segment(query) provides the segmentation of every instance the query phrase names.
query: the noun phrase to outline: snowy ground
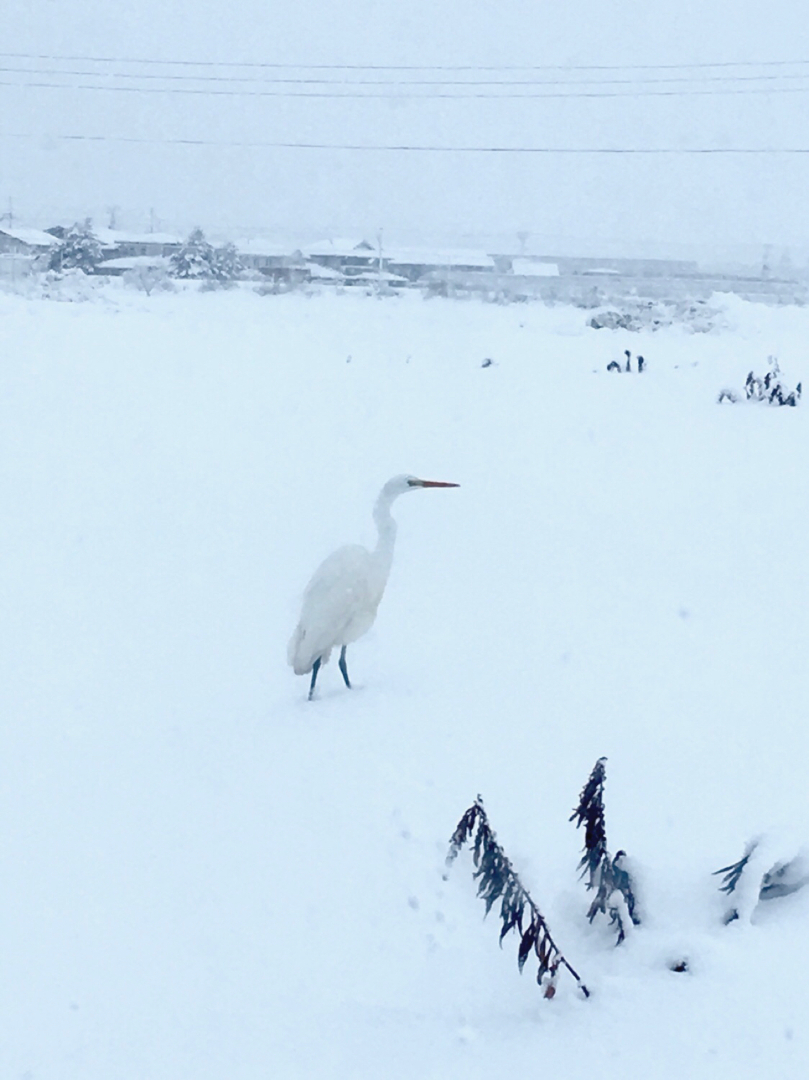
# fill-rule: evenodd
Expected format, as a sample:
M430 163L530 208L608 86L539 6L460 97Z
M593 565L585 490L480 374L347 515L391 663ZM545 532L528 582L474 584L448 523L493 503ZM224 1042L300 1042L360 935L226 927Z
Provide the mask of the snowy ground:
M809 889L762 906L726 928L713 871L739 857L749 837L769 829L774 855L791 856L809 835L806 809L809 441L808 407L716 406L716 394L777 352L787 381L808 380L809 311L727 302L723 331L696 335L675 327L640 336L585 328L585 311L365 296L259 297L249 292L139 296L109 285L89 304L0 297L0 592L2 596L0 810L0 1076L9 1080L472 1080L516 1075L623 1078L804 1077L809 1069ZM374 541L369 508L382 481L401 471L462 484L457 491L419 491L395 504L400 531L393 573L373 632L348 652L356 690L345 690L334 662L323 670L315 703L284 663L301 589L319 560L342 541ZM516 968L516 941L498 951L495 913L484 924L465 853L442 881L448 836L479 791L495 830L592 996L587 1002L566 979L551 1003ZM637 865L644 924L617 950L606 927L584 920L589 899L575 873L582 839L567 819L598 756L607 755L607 837ZM648 358L643 376L605 373L626 346Z

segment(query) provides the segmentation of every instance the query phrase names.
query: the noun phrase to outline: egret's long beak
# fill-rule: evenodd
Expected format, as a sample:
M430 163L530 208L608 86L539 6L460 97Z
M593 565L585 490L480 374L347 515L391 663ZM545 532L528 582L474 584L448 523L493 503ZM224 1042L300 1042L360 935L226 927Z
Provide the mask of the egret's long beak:
M411 482L415 486L438 488L444 488L459 487L460 485L456 483L425 480L419 480L421 479Z

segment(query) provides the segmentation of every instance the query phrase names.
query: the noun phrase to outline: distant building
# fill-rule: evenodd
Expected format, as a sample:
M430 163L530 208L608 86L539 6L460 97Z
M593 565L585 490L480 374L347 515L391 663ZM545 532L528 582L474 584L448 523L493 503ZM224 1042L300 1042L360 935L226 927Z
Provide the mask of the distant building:
M307 280L318 283L339 285L344 283L346 279L342 272L339 270L313 262L307 262L305 268L307 276Z
M116 258L150 256L169 256L180 249L183 243L182 238L171 233L150 232L144 233L103 228L98 228L93 231L102 246L105 258Z
M513 263L527 261L537 263L548 263L556 265L561 276L571 276L605 274L636 278L641 277L656 277L661 278L686 277L698 274L698 265L695 261L660 259L583 257L541 254L530 256L496 256L499 262L507 258Z
M444 272L467 273L491 272L495 270L494 260L485 253L467 250L436 250L396 249L391 252L383 252L384 263L391 272L401 275L412 282L433 278L440 275Z
M0 230L0 253L29 255L34 256L44 254L58 242L54 236L44 231L31 228L13 226L2 226Z
M560 272L557 263L546 262L528 258L518 257L511 260L511 271L514 275L528 277L558 277Z
M237 241L235 245L240 263L248 270L257 271L277 282L295 283L308 280L307 261L299 248L295 248L290 244L279 244L259 238L252 238L248 240Z
M345 276L345 285L380 287L386 289L395 289L407 287L412 283L407 277L386 270L372 269Z
M170 256L183 245L183 239L175 234L158 232L145 232L118 230L106 228L92 228L93 233L100 242L105 259L110 258L145 256ZM53 239L62 240L71 229L57 224L45 230Z
M347 275L378 266L379 258L377 251L371 243L364 239L336 238L307 245L302 250L302 254L310 261L342 272Z
M153 255L141 255L137 256L126 256L110 259L105 259L98 264L95 270L96 275L121 276L130 271L143 270L162 270L168 273L170 269L170 260L167 256Z

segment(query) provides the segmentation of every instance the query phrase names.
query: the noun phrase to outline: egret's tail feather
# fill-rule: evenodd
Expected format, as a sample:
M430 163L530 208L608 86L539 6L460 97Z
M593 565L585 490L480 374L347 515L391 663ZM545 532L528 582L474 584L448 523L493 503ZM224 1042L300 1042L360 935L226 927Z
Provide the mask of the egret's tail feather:
M302 675L310 672L313 665L313 658L309 657L304 647L306 634L302 626L298 625L289 642L287 654L288 664L292 666L296 675Z
M318 648L307 635L305 628L299 624L293 634L289 642L287 656L289 665L293 668L296 675L302 675L309 674L312 670L315 660L319 657L324 665L328 660L331 650L323 650Z

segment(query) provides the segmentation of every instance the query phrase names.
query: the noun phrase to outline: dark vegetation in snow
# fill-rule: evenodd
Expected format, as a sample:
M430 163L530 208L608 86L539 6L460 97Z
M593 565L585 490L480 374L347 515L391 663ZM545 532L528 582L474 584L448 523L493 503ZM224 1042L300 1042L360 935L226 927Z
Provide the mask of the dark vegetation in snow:
M498 842L479 795L473 804L464 812L451 838L446 864L450 868L466 843L471 846L478 896L485 902L485 915L499 902L500 944L513 929L519 934L518 964L520 973L533 952L538 962L536 979L547 999L555 995L558 972L563 968L570 973L585 996L590 997L589 990L561 952L552 937L547 923ZM633 880L624 862L627 854L621 849L612 857L608 848L605 819L604 797L606 757L597 760L581 792L578 803L569 820L584 828L584 847L578 866L587 889L596 891L586 915L591 924L599 913L606 916L617 935L616 946L626 939L626 916L635 927L641 925ZM776 862L763 876L755 894L755 903L789 895L809 884L809 860L800 853L794 857ZM754 840L749 843L740 859L713 872L723 876L719 890L732 898L760 842ZM667 964L671 970L682 974L689 970L688 959L678 956ZM727 909L723 920L726 925L741 918L735 903Z
M797 892L809 882L809 864L804 856L800 853L794 857L778 861L763 874L756 893L756 901L766 901L780 898ZM759 841L753 840L748 843L742 856L738 861L716 870L713 875L723 875L719 890L731 898L735 893L752 857L759 847ZM726 925L740 918L738 907L734 905L728 908L723 920Z
M562 966L571 974L585 996L589 998L589 991L577 973L567 961L552 938L547 924L537 906L519 879L490 825L480 795L462 816L452 836L447 861L449 868L467 841L472 845L475 870L473 875L478 881L477 895L485 901L487 915L499 899L501 920L500 943L512 929L519 933L518 964L521 973L532 951L538 960L537 981L547 999L555 995L557 974Z
M786 405L794 407L801 396L802 390L802 384L798 383L794 390L790 390L784 386L780 379L780 370L777 360L772 357L768 359L772 368L761 379L751 370L748 375L745 384L745 392L748 400L764 401L769 404L781 406Z
M622 849L612 858L607 847L603 798L606 758L600 758L596 763L580 795L579 803L570 818L579 827L583 824L585 828L584 852L579 865L588 890L595 889L596 893L588 911L588 918L591 923L598 913L606 914L617 931L617 945L624 941L626 934L620 903L621 896L633 925L640 925L631 876L622 864L626 854Z
M735 892L746 867L758 845L756 841L751 841L747 846L743 855L738 861L714 871L714 875L723 875L722 882L718 888L729 897ZM726 925L740 918L737 906L731 906L726 912L723 920Z
M781 381L781 373L777 358L771 355L768 359L769 370L760 378L752 369L745 380L744 393L746 401L754 401L776 406L796 406L802 395L802 385L800 381L792 391ZM742 400L741 393L731 388L724 388L720 392L717 400L720 404L725 401L736 403Z
M548 999L555 995L557 973L563 967L572 975L585 996L589 997L589 991L557 946L539 909L522 883L491 828L481 797L479 796L461 817L450 840L447 867L452 865L466 843L471 845L478 896L484 901L487 915L498 901L501 922L500 945L512 929L519 933L518 964L521 973L532 951L538 960L537 980ZM578 804L569 820L576 822L577 828L584 825L585 841L579 868L587 879L587 889L597 890L587 914L590 923L599 912L608 916L617 933L616 945L624 941L626 934L621 901L633 925L640 925L632 879L622 862L625 857L624 850L611 857L607 844L603 795L604 791L606 758L600 758L596 763L581 793Z
M632 364L632 353L629 349L623 351L626 359L623 364L615 360L611 361L607 366L606 370L609 372L623 373L628 373L633 371ZM642 355L638 355L636 359L636 365L635 369L637 373L641 373L645 370L646 364L646 360Z

